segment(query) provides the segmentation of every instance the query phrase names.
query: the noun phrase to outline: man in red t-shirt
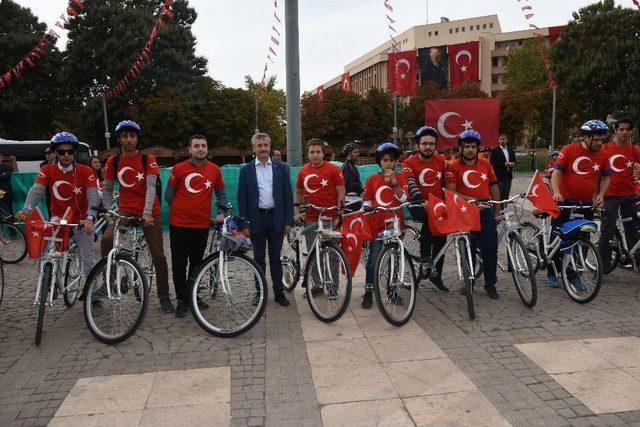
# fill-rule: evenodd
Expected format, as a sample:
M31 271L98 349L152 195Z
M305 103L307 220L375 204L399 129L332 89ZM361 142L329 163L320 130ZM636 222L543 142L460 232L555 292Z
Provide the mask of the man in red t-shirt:
M72 134L67 132L55 134L51 141L51 151L57 154L57 162L48 164L42 167L39 172L35 183L31 188L26 198L23 210L16 215L24 222L31 211L35 208L48 191L51 195L49 210L51 219L66 219L68 223L83 223L83 230L73 230L83 266L83 271L86 279L95 264L95 255L93 235L93 223L96 213L92 208L97 206L99 200L95 176L89 167L75 162L75 153L79 145L78 139Z
M217 200L218 213L225 209L227 202L225 187L219 167L208 160L208 143L203 135L194 135L188 140L189 159L175 165L172 170L165 193L165 198L170 208L170 243L172 262L172 272L177 301L176 308L176 317L183 317L189 309L190 299L187 286L188 278L194 278L195 269L202 263L208 239L210 224L214 221L220 223L224 221L224 217L220 212L215 219L212 215ZM207 309L208 305L198 297L198 305L201 310ZM187 263L189 267L189 273L187 276Z
M108 207L112 205L114 184L117 179L119 186L118 205L117 209L119 213L143 218L145 224L143 228L144 234L152 257L157 279L157 290L161 309L164 314L174 313L174 307L169 297L168 274L168 268L163 246L163 239L159 200L157 196L157 183L159 179L159 169L155 157L143 155L138 149L141 130L138 124L130 120L126 120L119 123L116 129L116 137L121 149L121 153L111 157L107 160L104 170L105 188L103 192L103 206ZM113 246L113 235L115 224L111 224L105 231L101 244L102 257L106 257ZM146 166L142 163L146 159Z
M405 160L402 166L402 170L407 180L412 203L424 203L424 207L414 207L410 209L413 219L422 223L420 234L420 247L421 263L429 265L438 254L446 243L446 237L432 236L429 229L427 216L425 207L430 193L442 199L444 196L443 191L444 181L447 165L445 158L436 152L438 133L435 129L429 126L423 126L416 132L417 152ZM442 281L441 274L444 263L444 255L438 262L429 279L440 292L448 292L449 290Z
M610 242L615 231L617 220L619 216L622 220L629 249L633 248L639 238L635 220L636 216L636 203L638 199L636 192L634 177L634 167L640 163L640 147L634 146L631 142L631 134L634 128L634 122L629 118L621 118L615 122L615 139L603 146L603 150L609 158L609 165L611 172L610 185L604 199L604 210L601 216L601 230L599 244L599 249L603 261L604 271L608 271L611 258L612 251Z
M304 221L305 228L316 224L320 214L317 209L307 208L304 217L300 211L300 204L310 204L320 207L336 207L340 209L322 212L322 216L332 220L332 227L336 228L338 221L338 214L342 213L345 201L345 182L340 168L324 160L325 152L325 144L321 139L313 138L308 141L306 145L307 156L309 163L305 164L299 171L296 182L296 190L294 198L294 219L298 222ZM312 227L305 234L306 246L310 247L315 239L317 227ZM315 284L319 282L318 274L313 274Z
M492 200L497 201L501 197L497 178L490 163L487 159L477 156L482 140L480 134L474 130L468 130L461 133L459 137L460 156L458 160L450 165L445 176L446 188L455 192L466 200L474 200L485 201ZM484 277L485 283L484 287L490 298L495 299L499 298L496 288L497 278L497 256L498 244L497 227L495 218L500 212L500 205L494 205L492 209L484 209L480 211L481 231L472 233L471 246L472 261L475 265L475 255L478 247L482 255Z
M551 185L554 199L561 205L570 206L574 205L600 207L609 188L611 172L607 153L601 148L609 131L607 125L599 120L590 120L581 126L582 140L574 142L563 147L555 165L551 180ZM554 272L560 271L562 254L558 253L553 260L556 267L556 271L549 264L548 271L548 285L552 287L559 287L560 283ZM552 227L559 227L570 220L571 210L564 209L559 216L551 221ZM587 289L578 277L570 277L571 284L579 291ZM593 219L593 209L580 211L588 221Z

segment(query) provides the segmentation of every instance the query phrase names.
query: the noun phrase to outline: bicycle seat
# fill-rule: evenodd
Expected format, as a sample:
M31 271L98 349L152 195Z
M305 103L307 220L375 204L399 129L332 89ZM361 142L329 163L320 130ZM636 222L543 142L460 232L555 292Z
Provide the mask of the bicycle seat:
M562 237L570 239L575 239L578 233L584 232L591 233L598 231L598 226L595 222L587 220L581 219L577 219L569 221L558 227L558 230L562 236Z

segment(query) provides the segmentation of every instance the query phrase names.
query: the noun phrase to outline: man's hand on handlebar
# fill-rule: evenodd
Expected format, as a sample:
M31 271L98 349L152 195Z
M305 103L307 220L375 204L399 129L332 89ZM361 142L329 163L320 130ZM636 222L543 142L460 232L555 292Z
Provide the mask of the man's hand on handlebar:
M553 194L553 198L556 202L560 203L564 202L564 197L559 193L555 193Z

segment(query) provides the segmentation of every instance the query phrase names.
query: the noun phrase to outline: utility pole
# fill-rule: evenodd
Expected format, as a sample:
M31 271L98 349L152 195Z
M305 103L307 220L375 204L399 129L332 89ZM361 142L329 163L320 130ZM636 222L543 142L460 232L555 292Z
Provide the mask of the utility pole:
M552 151L555 147L555 141L556 119L556 113L557 93L557 89L555 85L553 86L552 95L552 113L551 136L551 149Z
M259 93L257 90L255 93L255 125L254 134L258 134L259 132Z
M104 119L105 133L106 147L108 151L111 147L110 146L110 139L109 124L108 120L107 103L106 94L105 92L102 96L103 115Z
M301 111L300 98L300 63L299 40L298 0L285 0L285 20L286 42L286 79L287 123L286 133L287 145L287 161L290 166L295 167L302 165Z
M397 112L397 97L395 94L393 98L394 114L393 139L394 143L394 144L398 145L398 133Z
M426 24L429 24L429 0L426 0Z

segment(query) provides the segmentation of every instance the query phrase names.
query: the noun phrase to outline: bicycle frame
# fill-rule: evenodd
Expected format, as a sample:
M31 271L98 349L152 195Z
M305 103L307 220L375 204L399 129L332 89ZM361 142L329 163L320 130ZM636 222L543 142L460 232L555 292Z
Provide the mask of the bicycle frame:
M51 265L52 269L51 285L47 291L48 295L47 305L53 306L53 302L54 292L57 286L60 293L64 292L59 275L59 269L60 261L63 260L63 265L67 258L68 252L59 251L57 245L63 241L57 237L58 232L55 232L53 236L49 237L44 237L43 240L47 241L47 247L40 259L38 267L39 273L36 285L36 293L34 301L34 306L39 306L41 287L43 277L43 273L45 265ZM60 227L65 226L73 227L78 225L76 224L68 224L64 225L60 224L52 224Z
M325 218L321 217L324 211L336 209L334 208L319 208L320 213L317 220L317 228L315 237L310 247L315 248L315 260L318 271L318 276L322 284L325 283L322 270L322 263L320 257L320 245L326 240L334 240L338 239L337 235L330 235L334 231L329 228L325 228L324 223ZM296 249L298 252L298 259L300 259L300 243L301 236L303 236L314 228L314 225L309 225L303 229L294 241L297 241ZM309 261L308 255L301 267L301 271L304 272ZM331 275L331 271L330 266L326 265L328 275ZM333 281L332 276L329 280ZM308 253L310 252L308 247L307 249Z
M106 271L110 273L117 253L124 250L128 251L128 249L124 249L120 247L121 232L120 229L120 222L130 219L121 215L110 212L111 216L117 217L116 220L114 230L114 241L112 249L109 252L107 256L107 264ZM116 283L116 292L118 296L121 294L122 270L117 268L115 277ZM107 298L112 300L111 283L111 274L106 274L106 282ZM134 250L137 250L138 232L136 227L132 227L132 231L134 243Z
M450 245L455 241L456 255L456 260L459 280L463 281L462 271L459 256L460 241L464 241L466 245L467 258L470 272L470 280L475 282L475 275L472 260L471 247L469 238L470 232L457 232L449 235L450 237L444 246L432 261L433 265L436 265L437 263L445 254Z

